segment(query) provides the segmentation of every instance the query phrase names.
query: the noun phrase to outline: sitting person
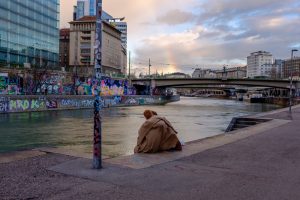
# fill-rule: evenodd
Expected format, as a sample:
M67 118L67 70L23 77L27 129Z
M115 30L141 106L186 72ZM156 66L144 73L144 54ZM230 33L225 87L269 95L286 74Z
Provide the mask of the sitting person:
M182 150L181 144L177 136L177 131L173 128L171 124L166 118L158 116L156 112L149 110L145 110L144 113L146 120L140 128L138 134L137 145L134 150L135 153L155 153L160 151L173 150Z

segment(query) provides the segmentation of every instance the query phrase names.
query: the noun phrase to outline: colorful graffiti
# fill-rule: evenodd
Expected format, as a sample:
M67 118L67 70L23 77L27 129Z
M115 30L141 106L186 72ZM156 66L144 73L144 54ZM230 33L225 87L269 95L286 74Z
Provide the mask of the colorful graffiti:
M9 110L14 111L28 111L41 110L45 108L45 106L44 101L40 101L39 99L33 99L29 100L10 100L9 103Z
M101 96L119 96L124 95L125 86L127 89L127 82L122 80L121 80L106 79L101 81Z
M56 96L41 96L37 97L31 98L33 97L22 97L20 100L16 97L0 97L0 113L19 112L25 112L38 111L58 109L72 109L89 108L93 108L94 104L94 100L93 97L89 97L85 98L80 97L60 98ZM163 101L159 96L148 97L132 96L108 96L106 97L101 97L99 100L99 105L102 107L118 106L119 105L127 106L131 106L151 104L159 103Z
M9 111L9 99L5 97L1 97L0 100L0 113L5 113Z
M16 77L12 77L10 78L7 76L0 75L0 94L4 94L15 95L20 94L20 90L18 85L19 83L18 78Z
M72 99L62 99L60 105L63 107L67 107L82 108L80 107L85 108L91 108L93 105L94 101L92 100L88 100Z
M46 103L46 107L49 109L54 109L58 108L57 103L57 101L53 100L47 100Z
M6 74L0 74L0 94L6 94L17 95L21 94L26 95L39 95L44 94L67 95L94 95L93 92L96 88L99 91L101 96L113 96L134 95L136 92L135 88L129 86L127 80L115 80L110 78L106 78L102 80L91 78L76 77L71 80L67 79L64 74L56 74L48 72L37 72L33 74L25 74L21 76L16 76L10 77Z
M8 92L8 77L4 76L0 76L0 94L7 94Z
M139 104L137 100L133 98L130 98L126 100L125 103L125 104L130 105L134 105Z

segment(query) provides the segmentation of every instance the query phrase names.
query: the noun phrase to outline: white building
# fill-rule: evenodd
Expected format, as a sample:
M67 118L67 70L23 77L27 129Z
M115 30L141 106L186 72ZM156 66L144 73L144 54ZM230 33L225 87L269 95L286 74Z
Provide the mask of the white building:
M270 77L272 73L273 59L273 57L271 53L264 51L257 51L259 52L254 52L250 54L251 55L247 57L247 77L251 78L258 77Z
M192 78L216 78L216 74L214 70L208 69L206 69L196 68L192 74Z

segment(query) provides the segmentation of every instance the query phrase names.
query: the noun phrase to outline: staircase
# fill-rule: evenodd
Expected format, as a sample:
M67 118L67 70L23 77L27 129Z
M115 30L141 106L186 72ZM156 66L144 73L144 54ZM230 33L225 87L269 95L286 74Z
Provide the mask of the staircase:
M231 121L225 132L229 132L244 128L252 126L269 121L272 119L267 119L251 118L236 117L231 120Z

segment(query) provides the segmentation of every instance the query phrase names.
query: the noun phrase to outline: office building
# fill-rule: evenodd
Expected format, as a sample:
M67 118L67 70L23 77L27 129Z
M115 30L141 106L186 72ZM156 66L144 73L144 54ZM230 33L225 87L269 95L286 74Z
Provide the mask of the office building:
M73 19L74 21L79 19L85 16L96 16L96 0L77 0L77 4L73 9ZM108 20L113 18L113 17L104 11L102 13L102 19L104 20Z
M127 48L127 22L121 21L124 19L119 20L121 19L112 19L108 21L111 22L109 23L116 27L116 29L117 29L122 32L121 37L122 45L126 50Z
M74 7L73 18L74 21L79 19L85 16L96 16L96 0L77 0L77 6ZM122 44L125 49L127 49L127 23L123 21L125 19L123 18L115 18L111 16L111 15L104 11L102 13L102 19L105 21L107 21L117 28L122 33L121 38Z
M300 57L295 57L292 59L288 59L283 62L283 78L287 79L291 77L292 75L294 81L295 80L300 80Z
M37 67L43 68L48 67L54 67L58 66L59 42L59 0L45 0L41 1L37 0L0 0L0 66L5 67L24 67L28 68Z
M247 77L251 78L260 77L270 77L271 75L273 63L273 57L271 53L264 51L257 51L259 52L254 52L250 54L251 55L247 57Z
M279 59L275 59L272 67L271 76L272 79L279 79L283 78L283 68L284 60Z
M70 67L67 71L72 71L78 73L83 73L88 76L94 74L94 48L95 36L96 16L86 16L78 20L70 22L70 57L69 59ZM121 42L121 32L113 26L107 22L103 21L102 48L102 69L104 73L111 76L114 74L126 74L127 59L126 50L122 47Z

